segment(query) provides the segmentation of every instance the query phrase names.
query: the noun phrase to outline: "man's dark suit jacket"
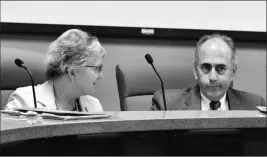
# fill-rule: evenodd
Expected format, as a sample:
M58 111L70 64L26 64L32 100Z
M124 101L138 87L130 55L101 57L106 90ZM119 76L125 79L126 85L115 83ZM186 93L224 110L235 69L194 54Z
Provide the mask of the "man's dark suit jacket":
M165 90L165 93L167 110L201 110L201 103L200 90L199 85L195 85L197 86L186 88L188 89L171 89ZM265 106L265 102L263 98L257 95L251 93L240 91L234 89L229 87L227 93L226 97L228 102L229 110L257 110L256 106ZM152 106L149 110L164 110L164 106L163 102L162 91L160 90L156 92L155 92L153 97L152 100Z

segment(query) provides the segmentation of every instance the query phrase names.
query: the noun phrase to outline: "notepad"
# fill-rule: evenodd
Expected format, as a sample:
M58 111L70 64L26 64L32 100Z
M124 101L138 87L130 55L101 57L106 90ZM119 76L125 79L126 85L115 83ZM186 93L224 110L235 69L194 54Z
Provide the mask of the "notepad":
M1 110L2 113L6 113L10 115L19 116L28 116L26 117L32 116L36 116L41 117L44 119L66 120L70 120L87 119L95 119L106 118L111 116L114 114L111 112L84 112L72 111L56 110L37 108L13 108L15 109L5 110Z
M36 116L39 114L37 112L31 111L23 112L15 110L1 110L1 113L6 113L10 115L18 116L22 115L27 116Z
M96 115L91 115L75 116L68 116L56 115L48 113L43 113L40 115L43 119L47 119L62 120L73 120L88 119L95 119L106 118L112 116L112 114L108 114Z
M73 111L57 110L41 108L32 108L25 107L21 108L14 108L11 110L23 112L31 111L36 112L40 114L44 113L48 113L56 115L69 116L80 116L85 115L83 116L88 115L98 115L113 114L110 112L85 112Z

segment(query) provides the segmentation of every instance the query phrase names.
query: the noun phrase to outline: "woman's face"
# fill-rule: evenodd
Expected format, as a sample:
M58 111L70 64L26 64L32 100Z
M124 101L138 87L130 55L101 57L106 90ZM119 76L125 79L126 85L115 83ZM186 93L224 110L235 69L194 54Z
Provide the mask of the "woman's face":
M95 92L94 87L103 76L102 67L103 69L103 58L97 56L97 57L94 58L94 60L88 61L87 62L86 66L82 67L80 70L76 71L75 76L75 82L81 95L91 95Z

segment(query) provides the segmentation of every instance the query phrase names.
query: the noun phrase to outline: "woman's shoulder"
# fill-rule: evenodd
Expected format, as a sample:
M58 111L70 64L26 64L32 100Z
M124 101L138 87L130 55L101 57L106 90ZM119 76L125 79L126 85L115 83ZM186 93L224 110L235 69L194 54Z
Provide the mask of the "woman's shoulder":
M11 93L8 99L6 107L11 107L9 106L18 107L25 107L32 106L33 94L32 86L27 86L23 87L20 87L16 89L13 93ZM47 82L44 83L36 86L35 87L36 96L37 94L40 97L38 94L41 93L37 91L44 90L43 89L43 87L47 86ZM40 92L43 94L45 92Z
M15 90L12 94L26 95L31 94L33 93L32 86L27 86L23 87L20 87ZM35 86L35 90L37 90L38 92L38 90L43 88L49 85L48 82L49 81L45 82L42 84L37 84L39 85Z
M15 90L11 95L11 96L14 95L25 95L32 94L32 87L30 86L26 86L24 87L20 87Z
M23 87L20 87L15 90L9 97L6 105L5 108L13 108L22 107L26 107L28 102L31 98L32 101L32 90L31 86L27 86Z

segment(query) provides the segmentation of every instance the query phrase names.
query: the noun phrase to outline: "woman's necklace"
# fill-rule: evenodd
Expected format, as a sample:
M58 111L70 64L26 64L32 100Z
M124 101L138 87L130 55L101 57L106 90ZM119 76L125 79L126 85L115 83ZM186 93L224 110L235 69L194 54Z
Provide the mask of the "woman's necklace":
M56 101L56 93L54 83L54 79L53 82L53 90L55 102L56 108L56 110L59 110L59 106ZM75 100L75 105L73 110L71 111L78 111L78 108L77 103Z

